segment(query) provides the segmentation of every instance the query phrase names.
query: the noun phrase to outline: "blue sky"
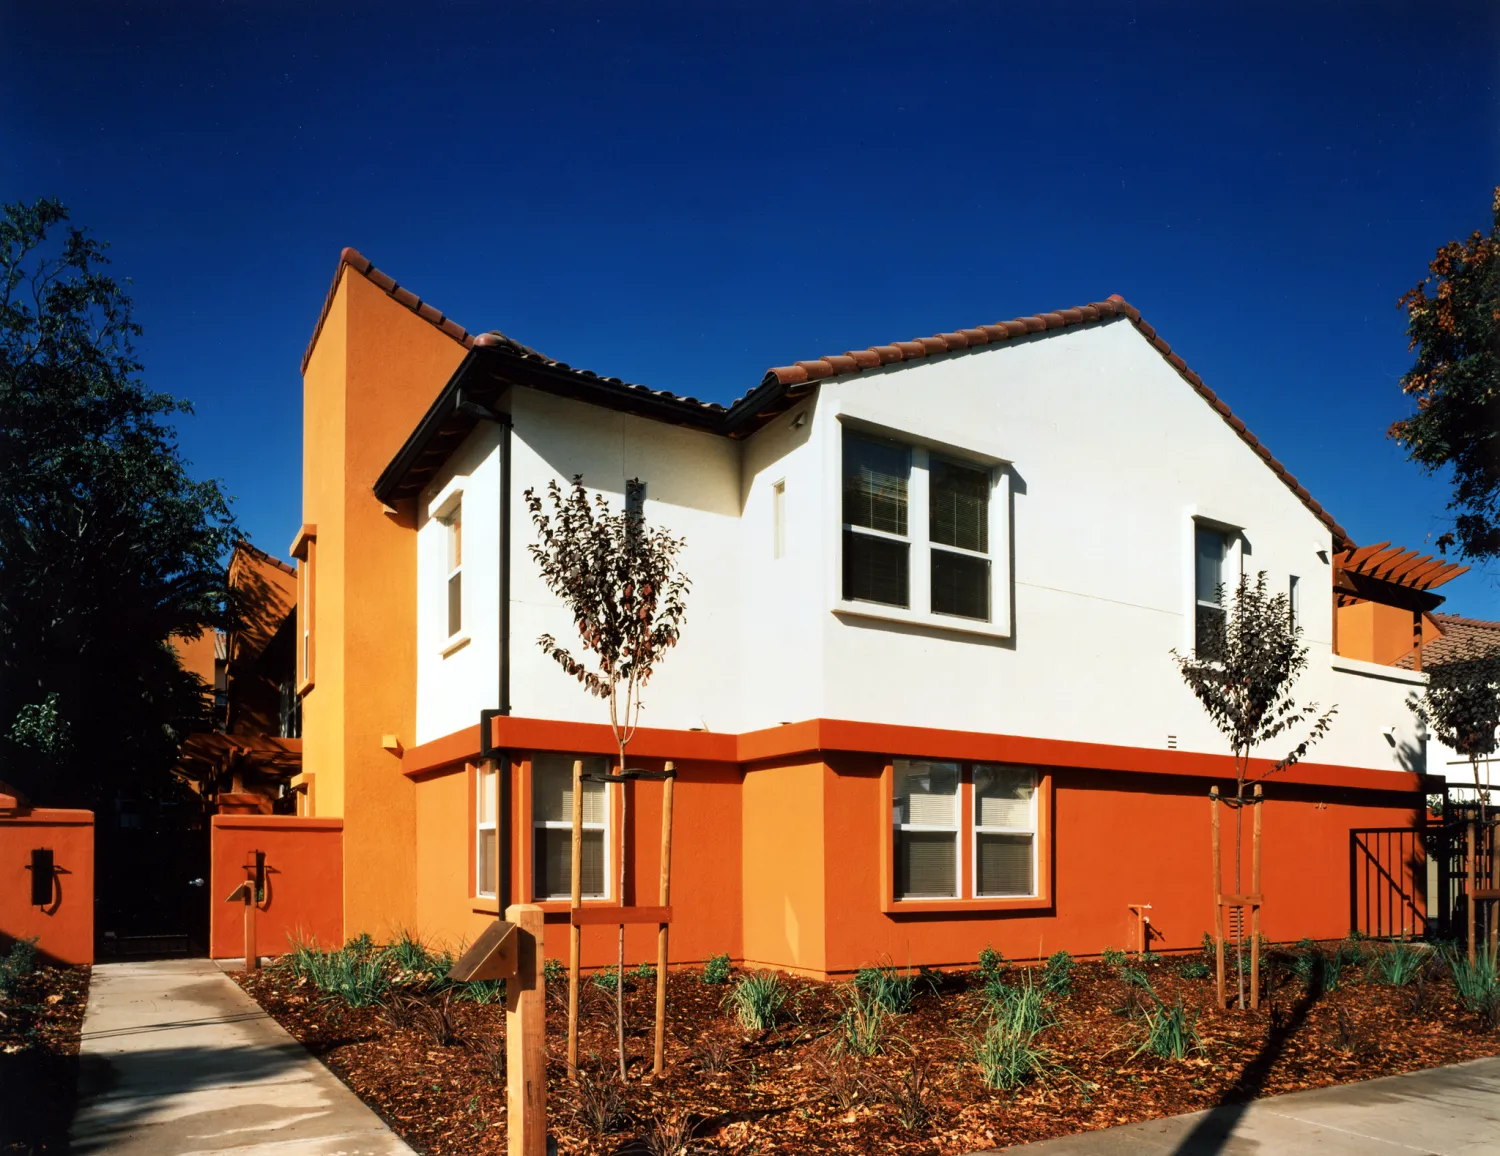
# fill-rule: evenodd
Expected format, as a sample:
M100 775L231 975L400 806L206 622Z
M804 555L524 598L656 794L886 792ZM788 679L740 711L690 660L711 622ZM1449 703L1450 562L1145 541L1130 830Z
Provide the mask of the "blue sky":
M280 555L300 522L300 360L341 248L348 244L471 329L497 328L566 362L682 393L727 402L775 364L1124 294L1362 543L1388 538L1418 548L1444 529L1445 482L1423 477L1384 433L1406 407L1396 383L1409 360L1397 301L1441 242L1485 225L1500 158L1500 8L1490 4L932 4L452 5L184 3L9 5L0 12L0 197L60 196L112 249L116 272L132 278L150 384L196 403L180 437L198 472L223 479L251 539ZM1500 619L1495 573L1466 575L1446 588L1449 610Z

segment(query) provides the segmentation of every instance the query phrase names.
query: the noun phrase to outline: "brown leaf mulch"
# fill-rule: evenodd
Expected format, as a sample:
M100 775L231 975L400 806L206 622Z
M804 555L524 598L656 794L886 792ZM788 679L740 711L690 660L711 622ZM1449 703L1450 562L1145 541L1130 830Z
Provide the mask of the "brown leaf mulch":
M67 1152L67 1135L76 1095L79 1034L86 1004L90 971L88 967L41 968L24 977L8 996L0 996L0 1153L23 1155Z
M841 1000L839 986L795 980L785 1022L771 1032L746 1032L721 1007L727 988L705 986L694 973L674 973L669 977L668 1071L659 1083L649 1079L654 981L627 981L627 1026L632 1078L621 1093L608 1077L615 1064L613 994L584 981L580 1056L589 1075L583 1092L568 1083L565 1068L565 985L549 991L549 1125L564 1155L670 1151L673 1129L693 1139L675 1151L750 1153L962 1153L1212 1107L1237 1100L1371 1078L1500 1054L1500 1034L1462 1010L1445 977L1402 988L1380 986L1359 967L1345 969L1339 988L1312 996L1284 962L1270 968L1264 1005L1258 1012L1223 1012L1214 1007L1212 980L1183 979L1174 960L1137 964L1168 1006L1178 997L1196 1015L1203 1051L1177 1062L1137 1053L1143 1027L1138 1000L1116 970L1099 963L1080 963L1071 995L1051 1001L1058 1021L1040 1036L1053 1064L1046 1079L1011 1093L987 1089L972 1060L972 1045L986 1021L982 994L973 976L949 976L940 992L923 991L909 1012L892 1018L882 1052L868 1059L834 1054ZM436 1043L429 1025L394 1026L380 1009L349 1009L274 968L241 981L248 992L421 1152L435 1154L504 1152L503 1009L495 1005L451 1004L458 1031L454 1042ZM621 1097L615 1111L608 1102L612 1088Z

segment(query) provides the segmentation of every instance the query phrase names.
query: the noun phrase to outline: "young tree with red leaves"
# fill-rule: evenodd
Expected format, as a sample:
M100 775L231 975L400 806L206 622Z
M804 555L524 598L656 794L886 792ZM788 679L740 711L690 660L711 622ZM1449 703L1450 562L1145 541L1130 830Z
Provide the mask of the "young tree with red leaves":
M554 479L545 491L550 514L533 487L523 494L539 540L528 547L548 588L563 601L573 618L583 650L577 658L548 633L538 639L539 647L592 695L608 700L611 729L618 749L618 772L624 774L626 749L637 727L645 686L665 652L677 644L684 621L690 580L677 566L685 541L645 523L642 503L629 498L642 487L638 479L628 482L624 510L614 511L603 494L590 495L577 474L566 494ZM626 1079L624 1028L624 925L620 925L616 979L617 1025L620 1077ZM623 789L616 879L623 900L625 821Z

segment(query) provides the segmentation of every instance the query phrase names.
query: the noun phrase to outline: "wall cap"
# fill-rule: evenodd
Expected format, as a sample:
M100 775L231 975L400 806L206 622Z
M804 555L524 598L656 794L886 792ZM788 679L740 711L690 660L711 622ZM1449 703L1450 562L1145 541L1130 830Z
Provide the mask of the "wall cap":
M312 817L265 815L219 815L212 816L212 826L216 828L254 828L270 830L343 830L344 820L338 817Z

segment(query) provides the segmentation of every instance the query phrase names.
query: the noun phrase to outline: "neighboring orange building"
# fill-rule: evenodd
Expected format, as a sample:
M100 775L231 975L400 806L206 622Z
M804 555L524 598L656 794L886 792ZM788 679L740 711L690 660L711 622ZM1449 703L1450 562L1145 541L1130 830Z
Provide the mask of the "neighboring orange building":
M304 360L303 523L290 548L298 562L293 635L302 740L298 814L343 821L342 931L388 937L405 928L450 944L470 939L511 900L542 903L549 956L564 952L569 902L558 897L560 778L575 757L610 756L614 743L599 709L536 655L531 638L569 625L528 574L522 488L576 472L621 496L632 470L647 469L651 518L686 518L707 546L695 555L693 623L653 684L649 722L629 747L632 767L676 766L673 961L716 955L817 975L842 974L884 956L901 964L964 965L988 942L1015 958L1130 944L1133 904L1152 903L1157 948L1194 948L1209 922L1207 788L1232 782L1233 763L1170 666L1169 649L1192 646L1194 623L1222 610L1212 591L1231 569L1276 568L1320 649L1312 689L1339 702L1341 733L1268 787L1265 932L1275 939L1342 935L1362 908L1349 890L1351 831L1412 827L1428 788L1402 700L1422 679L1398 664L1442 633L1433 589L1463 569L1354 542L1127 304L1119 300L783 367L729 408L581 372L497 334L471 334L354 252L344 250ZM1068 382L1045 357L1064 349L1140 378L1126 432L1103 422L1100 460L1117 472L1200 451L1146 480L1175 496L1134 523L1118 510L1065 523L1066 559L1145 591L1112 599L1079 592L1065 614L1043 603L1061 586L1015 569L1048 480L1043 452L1018 471L1019 429L1037 440L1058 429L1043 390L1016 390L1010 445L982 423L934 412L936 392L909 391L920 404L898 416L838 385L937 382L945 367L1003 366ZM605 865L624 841L625 879L600 866L594 903L655 904L661 788L638 782L590 793L589 852ZM885 541L923 560L902 578L951 601L929 615L908 593L848 592L853 557L884 582L894 562L870 563ZM899 530L840 520L840 484L901 503ZM1122 528L1160 545L1150 582L1089 539ZM1404 930L1421 921L1426 886L1394 861ZM987 530L963 539L939 517L938 486L956 511L987 510ZM1060 668L1084 689L1004 714ZM837 646L843 665L813 692L789 692ZM839 559L847 563L792 582L784 558ZM629 929L630 961L653 955L655 928ZM967 697L948 689L949 667L982 672ZM607 963L613 936L586 935L586 963ZM847 475L853 437L869 456L853 484ZM781 462L825 452L803 475ZM1186 431L1175 444L1155 425L1166 419ZM1182 475L1203 492L1190 501L1177 496Z
M224 814L269 814L276 810L295 810L296 803L289 793L291 779L300 772L300 721L295 683L296 617L296 570L243 540L237 542L228 567L228 586L236 602L240 625L228 632L206 632L200 639L177 642L181 663L214 688L215 730L186 736L177 772L201 796L210 810Z

